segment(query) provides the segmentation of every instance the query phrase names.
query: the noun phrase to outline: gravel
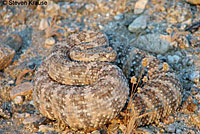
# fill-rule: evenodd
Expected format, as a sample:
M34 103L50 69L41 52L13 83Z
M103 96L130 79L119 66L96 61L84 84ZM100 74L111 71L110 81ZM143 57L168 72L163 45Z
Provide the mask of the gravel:
M167 1L129 0L98 0L94 1L86 0L82 1L69 0L65 2L58 0L47 0L47 6L22 6L21 5L11 6L0 4L0 89L0 133L40 133L39 128L48 130L48 133L59 133L53 127L58 123L38 116L38 111L34 108L31 93L31 88L26 87L26 90L20 91L24 88L23 83L28 82L32 84L34 82L34 70L41 64L43 59L47 56L52 45L59 41L65 40L67 35L83 30L97 30L105 32L108 35L111 46L118 52L118 57L115 63L121 68L125 60L124 60L132 49L133 46L148 52L169 64L173 69L182 83L183 87L181 91L183 95L183 102L178 111L173 115L174 120L169 123L165 122L159 123L162 125L149 125L144 128L144 132L157 133L175 133L180 134L188 133L199 134L200 97L199 70L200 70L199 29L200 7L197 0L175 1L165 0ZM107 126L114 126L108 130L112 133L121 133L126 126L119 123L111 124ZM27 69L33 71L33 73L26 73L21 80L21 90L16 83L16 79ZM91 132L100 134L108 132L106 125L105 128ZM15 88L20 92L13 93ZM167 37L164 39L159 37ZM73 133L72 131L67 133Z

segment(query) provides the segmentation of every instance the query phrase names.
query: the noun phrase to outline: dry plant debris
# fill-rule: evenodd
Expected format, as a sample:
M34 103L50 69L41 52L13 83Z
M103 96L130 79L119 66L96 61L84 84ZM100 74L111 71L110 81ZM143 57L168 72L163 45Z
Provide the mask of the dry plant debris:
M174 1L166 0L153 0L146 2L146 0L97 0L93 1L87 0L68 0L64 2L59 0L46 0L49 4L34 6L18 5L14 6L8 5L4 5L0 1L0 56L0 65L1 69L0 82L0 117L0 133L43 133L38 130L50 131L46 133L62 133L57 129L51 130L58 123L47 120L39 116L37 121L30 122L23 126L24 117L28 119L30 115L38 114L31 100L22 97L23 103L19 105L14 103L9 94L12 88L25 82L29 82L33 83L34 73L34 68L40 65L42 61L48 54L51 47L45 49L45 40L50 37L54 38L56 42L63 40L72 33L84 30L95 30L105 32L108 36L111 46L117 51L118 55L117 59L115 63L121 68L128 79L132 92L137 93L143 93L143 87L150 79L147 77L155 74L151 71L143 70L141 62L146 55L142 56L135 55L135 51L132 47L140 37L149 34L156 34L171 45L172 49L162 54L156 54L144 48L140 48L150 53L154 56L163 61L161 72L168 72L171 68L180 80L183 87L181 91L183 101L177 113L170 116L162 122L155 125L154 124L143 127L139 130L131 127L137 119L142 118L149 114L140 115L134 114L130 122L129 118L131 113L127 110L123 111L120 115L104 127L98 130L93 131L93 133L123 133L127 132L144 133L175 133L179 134L186 133L199 133L200 94L199 91L200 86L199 80L200 64L200 30L199 26L200 10L199 0L178 0ZM2 40L4 44L10 43L5 39L14 33L23 40L15 40L19 45L14 45L18 50L11 48L13 52L10 57L2 61L2 54L8 56L5 52L7 48L2 47ZM144 15L149 18L144 29L138 33L130 32L127 27L140 15ZM39 29L40 23L42 19L50 23L46 29L42 30ZM137 3L144 2L140 11L136 9ZM81 132L73 132L67 129L64 133L83 133ZM155 115L155 111L151 110L150 115ZM129 109L133 109L129 103ZM159 47L155 45L155 48ZM129 97L135 97L134 95Z

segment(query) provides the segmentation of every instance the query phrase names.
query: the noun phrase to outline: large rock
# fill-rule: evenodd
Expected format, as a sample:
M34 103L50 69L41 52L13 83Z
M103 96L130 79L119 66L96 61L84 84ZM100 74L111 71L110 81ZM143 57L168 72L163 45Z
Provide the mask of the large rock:
M141 36L137 39L135 40L137 41L133 41L135 42L130 45L132 45L143 50L144 50L155 53L159 54L163 54L167 52L168 50L172 48L172 47L168 41L167 43L167 41L160 38L160 34L146 34L148 35Z

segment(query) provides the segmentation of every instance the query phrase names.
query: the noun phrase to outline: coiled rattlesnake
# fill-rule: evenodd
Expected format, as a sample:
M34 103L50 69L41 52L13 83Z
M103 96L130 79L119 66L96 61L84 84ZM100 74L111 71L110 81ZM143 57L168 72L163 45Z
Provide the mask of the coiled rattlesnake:
M137 126L141 126L148 125L152 123L157 123L161 120L167 118L170 114L175 113L178 107L181 103L182 97L180 90L181 90L182 86L175 74L173 70L168 66L168 64L159 60L145 52L133 47L129 54L127 59L123 66L124 74L131 79L130 76L135 76L141 80L140 88L138 90L135 94L133 94L134 98L130 101L130 105L127 110L131 112L132 117L136 118L131 127L136 128ZM130 71L132 67L135 71Z
M115 117L121 110L124 106L128 98L129 92L129 86L127 81L121 70L117 66L110 63L115 60L116 52L112 48L108 47L108 41L107 36L99 32L88 31L86 32L82 32L70 35L67 40L56 44L51 53L43 62L38 69L36 73L35 78L33 97L36 108L45 116L51 119L56 119L73 128L86 130L100 127ZM163 69L164 64L155 58L150 56L145 56L148 62L146 69L148 76L148 80L143 86L141 91L136 93L129 110L134 112L138 116L149 112L153 113L136 120L134 124L135 126L148 124L164 118L176 110L181 101L181 96L179 90L181 87L178 80L171 69ZM140 64L145 55L136 49L128 56L133 57L130 61L138 61ZM127 62L124 66L125 70L130 70L131 65ZM129 75L129 71L124 73Z
M107 62L102 61L113 61L116 56L116 52L111 49L108 45L108 41L105 35L99 32L89 31L71 35L65 42L56 44L51 53L37 70L35 78L35 84L33 96L36 108L44 115L51 119L56 119L66 124L75 129L91 129L100 127L116 116L123 107L128 97L129 89L127 81L121 70L117 66ZM70 60L75 56L75 59L80 61L74 61ZM77 50L81 54L78 58ZM86 55L83 51L87 51ZM97 47L97 50L92 47ZM82 59L86 61L81 61Z

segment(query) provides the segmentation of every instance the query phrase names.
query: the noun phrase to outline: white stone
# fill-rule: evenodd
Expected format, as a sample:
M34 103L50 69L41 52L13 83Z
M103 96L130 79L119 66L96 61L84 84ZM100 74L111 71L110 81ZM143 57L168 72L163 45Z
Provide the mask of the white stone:
M34 106L34 103L32 99L29 103L29 104Z
M94 131L89 134L100 134L100 131L98 130L94 130Z
M45 40L45 45L52 46L55 44L55 39L52 37L48 38Z
M128 30L131 32L135 32L140 31L146 28L147 27L147 23L148 17L147 15L142 15L138 17L129 25Z
M45 30L49 25L47 19L43 19L45 18L41 19L39 26L39 30Z
M21 103L22 105L24 101L24 97L22 96L16 96L13 100L14 103L20 105Z
M134 40L132 44L130 42L130 45L132 45L136 47L141 49L144 50L155 53L159 54L163 54L165 53L172 48L172 47L169 42L166 42L168 41L162 39L161 37L160 39L160 34L148 34L141 36L135 41Z
M144 10L146 6L146 5L148 2L148 0L138 0L135 5L134 10L134 14L141 14Z

